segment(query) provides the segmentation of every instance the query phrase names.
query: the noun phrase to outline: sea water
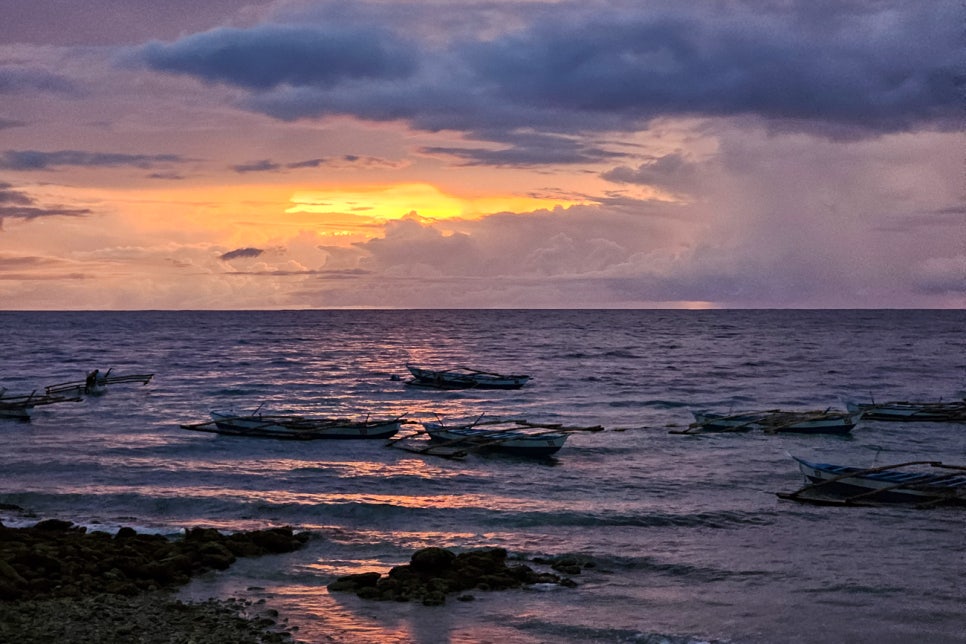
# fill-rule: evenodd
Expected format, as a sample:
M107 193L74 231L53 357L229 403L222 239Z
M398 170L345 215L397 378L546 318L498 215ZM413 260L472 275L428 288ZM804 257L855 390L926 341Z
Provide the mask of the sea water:
M304 642L635 642L680 644L703 642L965 642L966 634L966 514L960 509L814 507L781 500L774 493L794 490L803 482L790 455L864 467L927 458L966 465L966 427L962 424L861 422L850 435L674 434L692 421L691 410L843 409L845 401L957 399L966 387L966 311L429 311L133 312L0 312L0 385L17 394L82 377L94 367L118 375L154 373L151 383L113 385L105 396L36 408L31 422L0 421L0 502L24 509L0 511L5 525L29 525L43 518L60 518L110 532L122 526L173 536L197 524L229 531L287 525L314 535L297 553L240 560L227 571L207 573L180 591L185 600L235 596L267 603ZM604 425L605 432L575 433L554 459L538 460L472 453L456 461L394 449L381 440L292 442L224 436L183 430L180 424L207 421L211 409L254 410L379 417L405 414L412 421L506 416L581 426ZM429 608L415 603L373 602L325 589L339 575L367 571L386 572L426 545L465 549L498 546L521 558L573 555L588 563L572 588L552 586L473 594L476 600ZM405 363L530 373L532 381L517 391L441 391L407 386Z

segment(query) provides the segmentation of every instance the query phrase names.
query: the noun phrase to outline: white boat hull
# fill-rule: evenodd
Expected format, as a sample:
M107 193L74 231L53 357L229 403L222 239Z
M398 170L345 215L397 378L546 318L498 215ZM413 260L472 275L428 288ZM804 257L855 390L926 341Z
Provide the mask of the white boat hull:
M497 374L462 368L447 370L437 370L425 369L412 365L406 364L407 368L414 378L409 383L414 385L442 389L520 389L531 379L529 375L509 375Z
M569 435L565 433L543 433L529 434L525 432L478 429L470 427L446 427L437 423L423 423L424 427L431 440L441 443L450 443L456 448L465 447L469 449L484 449L531 456L549 456L559 451L564 445Z

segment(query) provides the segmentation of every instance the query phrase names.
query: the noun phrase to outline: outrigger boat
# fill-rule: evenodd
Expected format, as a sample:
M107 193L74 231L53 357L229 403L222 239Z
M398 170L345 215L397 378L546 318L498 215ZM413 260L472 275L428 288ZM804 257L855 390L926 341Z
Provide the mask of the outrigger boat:
M242 415L229 411L211 411L212 420L206 422L180 425L184 429L236 436L300 440L331 439L388 439L398 432L403 421L403 416L390 418L354 420L348 418L316 417L296 415L270 414L262 414L257 409L253 413Z
M966 400L945 402L892 402L863 404L847 403L848 409L861 412L866 419L886 421L925 422L953 422L966 421Z
M8 396L5 389L0 386L0 419L8 419L24 421L29 421L34 407L62 402L76 402L82 399L76 396L50 395L38 395L34 392L28 394Z
M781 499L829 505L872 505L901 503L925 506L948 504L966 505L966 466L949 465L936 461L914 461L870 468L853 467L814 462L793 456L808 483L796 492L776 494ZM915 470L903 469L913 466L922 466Z
M524 386L530 379L530 375L509 375L483 371L466 367L458 367L447 369L426 369L407 363L406 367L413 376L407 383L411 385L441 389L518 389Z
M531 457L548 457L558 452L573 433L585 431L593 432L604 431L602 426L585 427L565 426L559 423L535 423L520 419L492 419L483 421L481 417L473 422L446 425L442 422L422 422L423 429L391 441L390 445L418 453L453 458L458 458L477 451L492 451ZM422 435L429 436L428 444L418 445L407 440Z
M48 395L72 396L98 396L106 393L108 385L127 383L140 383L145 386L153 378L153 374L139 374L123 376L111 375L112 368L102 374L97 368L87 374L84 381L72 381L50 385L45 388Z
M861 417L861 413L854 413L830 410L818 411L785 411L775 410L742 412L727 414L719 414L708 412L692 412L695 419L685 430L672 431L671 433L688 434L711 432L745 432L755 430L761 430L768 433L847 434L852 430Z

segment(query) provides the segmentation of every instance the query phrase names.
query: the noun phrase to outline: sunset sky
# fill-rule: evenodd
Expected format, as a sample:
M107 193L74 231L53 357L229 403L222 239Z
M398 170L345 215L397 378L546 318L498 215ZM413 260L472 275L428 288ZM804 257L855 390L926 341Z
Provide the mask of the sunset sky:
M961 308L966 306L966 210L964 204L963 6L961 0L719 0L697 1L402 0L0 0L0 309L601 308Z

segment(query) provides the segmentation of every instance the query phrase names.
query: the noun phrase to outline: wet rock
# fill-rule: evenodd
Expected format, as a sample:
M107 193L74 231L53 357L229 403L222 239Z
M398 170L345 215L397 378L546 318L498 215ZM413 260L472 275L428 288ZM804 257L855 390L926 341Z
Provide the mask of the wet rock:
M569 555L561 555L561 556L545 558L536 558L533 560L537 563L548 565L554 570L566 575L576 575L580 574L583 568L593 568L595 564L591 561L577 556Z
M81 532L86 532L86 528L75 526L70 522L56 519L48 519L35 524L34 529L38 531L65 532L71 529Z
M463 601L473 600L473 596L465 593L470 590L493 591L520 587L524 585L540 583L563 583L562 578L550 573L538 573L524 564L507 565L507 551L502 548L487 548L468 551L458 555L444 548L433 547L416 551L412 556L409 564L393 567L385 577L373 572L341 577L327 587L331 591L355 592L360 598L387 601L418 601L427 606L443 605L449 593L463 593L457 598Z
M366 572L340 577L326 587L331 591L344 591L357 592L364 588L375 587L381 576L379 572Z
M452 551L437 547L428 547L415 552L411 557L410 566L416 573L432 575L447 571L452 563L456 559L456 555Z
M50 519L28 528L0 530L0 601L16 601L33 598L72 597L103 593L132 596L144 591L177 587L189 581L191 576L207 571L226 569L240 556L254 556L295 550L303 545L309 535L295 534L288 528L274 528L263 531L242 532L227 536L208 528L191 528L181 540L170 540L160 535L140 534L130 527L123 527L113 536L100 531L87 532L84 528L65 521ZM228 543L245 545L237 552L228 547Z

